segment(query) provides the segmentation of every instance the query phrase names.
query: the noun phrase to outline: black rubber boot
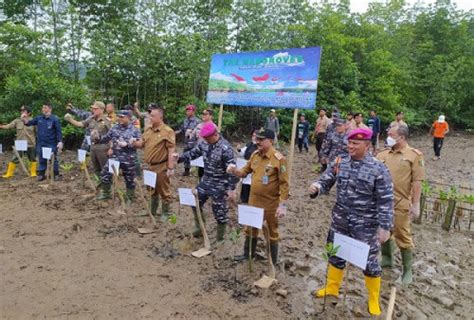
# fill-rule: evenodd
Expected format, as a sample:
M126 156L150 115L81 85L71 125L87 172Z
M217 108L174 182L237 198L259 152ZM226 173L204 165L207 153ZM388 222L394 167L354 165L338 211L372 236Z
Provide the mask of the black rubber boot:
M185 169L182 176L189 176L190 174L190 168L185 168Z
M249 258L249 251L250 237L247 236L245 239L244 246L243 254L234 257L234 261L240 262L241 261L248 260ZM252 246L251 251L252 249L252 255L251 253L252 259L255 257L256 246L257 247L258 238L252 238Z
M202 234L199 222L197 215L197 212L195 207L192 207L193 214L194 218L194 227L192 233L193 237L197 238L202 237ZM206 220L204 215L203 215L201 211L201 216L203 223L204 225L206 221Z
M150 205L151 212L154 217L157 217L157 212L159 205L159 198L157 197L152 196L151 198Z
M275 243L270 243L270 251L273 264L274 265L276 265L278 262L278 242L273 242Z

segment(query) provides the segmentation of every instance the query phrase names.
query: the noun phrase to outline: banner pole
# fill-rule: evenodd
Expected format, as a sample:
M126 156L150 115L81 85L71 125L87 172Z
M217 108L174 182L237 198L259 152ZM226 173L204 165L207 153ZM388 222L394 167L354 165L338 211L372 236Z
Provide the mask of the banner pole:
M220 104L218 119L218 131L221 132L222 125L223 109L223 104Z
M292 130L290 144L290 149L288 163L289 171L288 176L288 185L291 186L292 169L293 165L294 151L297 124L298 116L298 108L296 108L295 110L294 108L293 121Z

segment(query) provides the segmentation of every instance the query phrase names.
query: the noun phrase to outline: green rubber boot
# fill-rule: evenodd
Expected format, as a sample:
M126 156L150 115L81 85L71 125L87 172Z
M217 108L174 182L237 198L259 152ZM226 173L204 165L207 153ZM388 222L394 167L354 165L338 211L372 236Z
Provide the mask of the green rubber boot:
M217 231L216 240L217 244L221 244L223 243L225 239L224 240L226 229L227 224L225 223L217 223Z
M393 266L393 258L394 242L391 238L389 240L382 244L381 247L382 258L380 264L382 268L392 268Z
M160 221L165 222L167 222L170 215L170 204L168 203L162 202L162 210L160 218Z
M102 184L101 189L99 195L95 198L98 200L106 200L111 198L111 185L106 185Z
M413 279L412 272L413 254L411 249L401 249L401 253L403 268L402 278L402 282L404 285L408 285L412 283Z
M197 212L195 207L192 207L194 219L194 227L192 233L193 237L197 238L202 237L202 234L200 226L198 217L197 216ZM201 217L203 221L204 225L206 221L206 220L204 215L203 215L201 211Z
M126 189L125 200L127 204L133 203L135 196L135 189L128 188Z
M159 205L159 197L153 197L152 195L150 202L150 206L151 214L155 217L157 216L157 212Z

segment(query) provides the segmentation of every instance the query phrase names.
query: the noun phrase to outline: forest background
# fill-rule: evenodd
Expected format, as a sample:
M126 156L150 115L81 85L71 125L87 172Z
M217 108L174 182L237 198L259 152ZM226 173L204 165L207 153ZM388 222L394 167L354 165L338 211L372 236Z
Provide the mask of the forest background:
M218 53L271 50L299 47L322 46L322 53L316 109L304 112L313 124L319 107L337 108L343 112L376 110L386 126L398 111L404 111L411 128L426 128L443 112L452 127L465 130L474 130L474 12L460 10L448 0L442 0L430 5L408 5L402 0L372 3L365 13L353 13L347 0L336 3L329 1L288 0L272 1L220 0L117 0L113 1L59 0L2 0L0 6L0 124L18 117L21 104L31 105L37 115L44 101L52 102L55 114L63 116L67 102L86 110L94 100L114 101L118 107L140 101L142 106L154 101L166 107L167 121L175 128L184 117L184 106L190 102L205 109L211 54ZM223 123L225 134L239 136L248 134L250 128L261 126L268 109L226 106ZM293 111L281 109L279 113L283 138L289 139ZM80 140L83 131L66 124L62 129L67 140ZM2 131L0 141L12 143L14 131Z

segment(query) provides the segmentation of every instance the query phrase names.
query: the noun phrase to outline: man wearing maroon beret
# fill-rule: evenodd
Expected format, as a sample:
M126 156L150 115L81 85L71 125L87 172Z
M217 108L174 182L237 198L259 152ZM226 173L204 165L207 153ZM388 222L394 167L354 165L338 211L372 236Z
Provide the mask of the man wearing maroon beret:
M380 315L379 298L381 279L381 269L378 259L381 244L389 239L393 216L393 189L390 174L384 164L373 157L368 152L371 144L372 130L364 128L358 128L349 133L348 140L348 157L337 157L319 179L310 186L309 190L312 195L327 194L333 185L337 185L336 203L332 211L331 224L328 236L327 242L332 243L336 232L366 243L370 246L367 264L364 271L365 281L369 296L368 301L368 310L371 315ZM338 296L346 261L336 256L330 257L326 287L314 292L317 298L327 295Z

